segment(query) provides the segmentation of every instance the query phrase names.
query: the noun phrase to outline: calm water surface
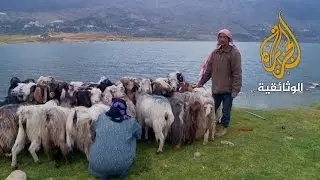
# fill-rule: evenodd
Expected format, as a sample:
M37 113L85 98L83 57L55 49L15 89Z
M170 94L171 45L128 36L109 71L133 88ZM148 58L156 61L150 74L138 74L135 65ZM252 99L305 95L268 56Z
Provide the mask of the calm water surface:
M51 75L66 81L91 81L95 82L99 80L101 76L105 76L114 81L116 81L123 76L155 77L166 76L167 73L178 70L182 72L188 81L196 83L199 78L200 67L206 57L212 50L215 46L215 42L89 42L91 43L39 44L30 44L0 45L0 99L5 98L11 77L16 76L21 79L32 78L36 79L41 75ZM257 92L259 81L270 84L275 81L272 76L266 73L261 66L259 52L259 43L238 43L237 45L241 51L242 56L243 78L243 87L242 92L234 101L234 106L241 107L264 108L272 108L302 106L320 101L320 89L315 88L305 89L303 93L298 93L294 94L282 92L267 94L261 92ZM320 44L301 44L302 59L299 66L290 72L282 82L288 80L293 84L300 82L306 83L311 82L316 83L320 83L320 75L318 71L320 66L320 62L318 58L320 54ZM210 80L205 86L211 86ZM306 84L303 88L309 88Z

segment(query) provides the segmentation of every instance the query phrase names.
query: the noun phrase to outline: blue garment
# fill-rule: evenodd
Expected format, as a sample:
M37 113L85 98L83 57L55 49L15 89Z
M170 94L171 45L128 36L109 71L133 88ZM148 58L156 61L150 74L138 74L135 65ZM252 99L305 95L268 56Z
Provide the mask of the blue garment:
M120 122L112 121L109 116L104 113L99 116L97 120L93 125L93 130L95 134L95 138L94 143L90 146L89 162L89 166L88 170L91 175L102 179L106 179L110 176L120 176L120 178L124 178L128 175L129 169L135 159L136 155L136 139L141 139L142 130L140 125L137 120L132 118L124 120Z
M215 103L215 110L216 112L218 108L221 104L221 102L223 102L222 113L223 113L221 121L221 124L226 128L228 128L230 123L231 116L231 112L233 100L231 93L222 93L220 94L213 94L213 96Z

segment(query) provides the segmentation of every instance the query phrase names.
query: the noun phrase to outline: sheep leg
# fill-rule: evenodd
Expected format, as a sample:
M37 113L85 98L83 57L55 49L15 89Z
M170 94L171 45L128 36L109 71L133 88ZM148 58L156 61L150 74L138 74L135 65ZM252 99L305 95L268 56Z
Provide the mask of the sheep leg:
M152 143L151 139L148 138L148 131L149 127L145 124L144 123L145 135L145 140L147 144L151 144Z
M84 149L88 162L89 160L89 147L85 147L85 149Z
M168 134L170 129L168 128L170 127L165 127L163 132L164 136L164 138L165 140Z
M145 140L148 140L148 126L146 124L144 128L145 130Z
M73 139L72 139L70 134L67 132L66 135L66 143L70 151L72 150L74 143Z
M35 163L39 163L39 159L36 153L39 149L40 151L40 145L41 145L38 140L34 140L34 142L33 140L28 150L32 156Z
M66 163L70 163L71 161L69 155L70 155L69 150L69 148L67 144L63 143L60 144L60 149L64 158L66 162Z
M158 154L162 153L163 150L164 140L165 139L163 134L160 130L160 132L155 132L156 140L159 141L159 146L157 151L155 152Z
M209 135L210 132L209 129L207 129L204 135L203 145L206 145L208 143Z
M18 168L17 163L17 156L23 149L25 145L25 141L26 135L23 128L21 127L20 126L18 132L17 137L15 143L12 148L11 153L12 157L12 161L11 165L12 169L16 169Z
M211 139L213 142L215 138L216 126L216 121L214 120L211 125Z

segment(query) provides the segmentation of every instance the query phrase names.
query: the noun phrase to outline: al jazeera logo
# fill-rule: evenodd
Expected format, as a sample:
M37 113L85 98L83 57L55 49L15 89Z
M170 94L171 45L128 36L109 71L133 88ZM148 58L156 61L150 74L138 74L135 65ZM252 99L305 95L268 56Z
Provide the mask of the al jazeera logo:
M260 52L261 62L264 69L267 73L271 73L275 79L280 80L284 78L286 74L288 74L290 69L291 70L295 68L299 65L301 57L301 51L299 43L287 24L282 17L281 10L278 14L279 21L271 30L271 35L266 38L261 44L260 48ZM299 83L296 85L291 85L289 81L284 82L272 83L271 82L271 86L264 86L263 83L259 83L258 91L263 92L270 95L270 92L292 92L293 95L297 92L303 92L303 84Z

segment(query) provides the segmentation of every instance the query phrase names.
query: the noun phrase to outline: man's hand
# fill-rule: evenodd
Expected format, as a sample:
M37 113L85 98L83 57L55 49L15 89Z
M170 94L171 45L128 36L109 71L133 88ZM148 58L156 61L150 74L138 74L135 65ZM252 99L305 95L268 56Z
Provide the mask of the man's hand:
M234 98L239 94L235 92L232 92L231 96L232 94L232 98Z
M198 84L194 85L194 84L190 87L195 88L201 88L202 86Z

